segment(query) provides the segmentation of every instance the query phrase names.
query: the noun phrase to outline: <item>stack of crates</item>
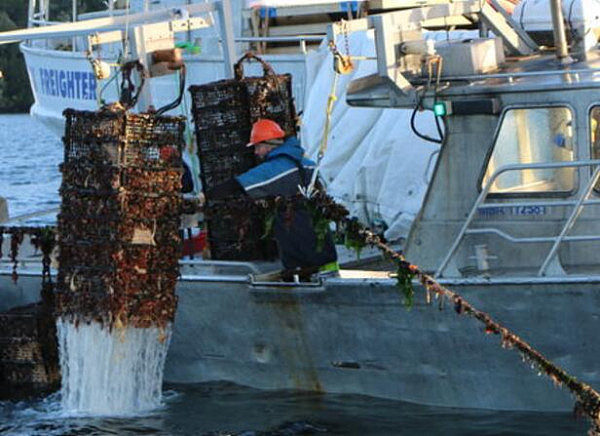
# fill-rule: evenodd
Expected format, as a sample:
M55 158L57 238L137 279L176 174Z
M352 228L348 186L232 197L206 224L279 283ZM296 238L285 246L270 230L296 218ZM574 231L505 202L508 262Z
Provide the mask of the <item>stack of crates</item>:
M135 327L161 327L173 320L176 306L175 286L181 249L179 231L181 200L182 149L185 123L183 118L107 111L94 112L66 110L65 156L61 169L63 176L60 192L62 200L58 223L59 267L56 300L58 315L74 322L97 322L110 325L131 325Z
M58 350L56 340L56 327L50 310L40 303L16 308L4 313L0 313L0 387L0 400L22 398L34 395L47 394L57 389L60 385L60 371L58 363Z
M198 154L201 165L201 180L206 197L205 216L211 258L222 260L273 260L277 254L276 244L271 238L265 238L264 212L244 198L212 199L209 193L214 187L254 167L257 163L253 148L246 146L249 141L252 124L259 119L265 118L277 121L288 135L295 135L296 117L292 94L291 74L276 75L268 64L249 53L236 64L236 78L229 80L224 80L190 88ZM264 70L264 76L244 78L242 63L251 58L261 62Z

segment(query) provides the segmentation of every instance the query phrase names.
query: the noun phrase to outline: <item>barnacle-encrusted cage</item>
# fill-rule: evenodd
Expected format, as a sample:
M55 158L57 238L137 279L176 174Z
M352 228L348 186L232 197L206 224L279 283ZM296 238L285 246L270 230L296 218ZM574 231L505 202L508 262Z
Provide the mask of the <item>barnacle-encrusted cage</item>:
M249 140L252 124L259 119L266 118L276 121L289 136L296 133L296 115L292 95L291 74L276 75L267 63L248 53L236 65L236 78L190 87L198 153L201 164L201 180L207 200L205 215L211 258L225 260L269 260L276 257L277 250L273 239L263 237L265 233L263 210L256 207L246 199L235 198L217 200L210 198L210 189L248 170L257 164L252 147L245 146ZM248 59L255 59L262 64L264 75L257 77L243 77L242 62Z
M61 170L63 177L60 192L62 200L58 221L59 269L56 290L56 306L58 315L76 322L96 321L112 327L115 323L137 327L163 326L174 319L176 304L175 287L181 248L179 231L181 203L182 150L185 124L183 118L102 110L96 112L68 110L64 112L66 123L64 142L65 154Z

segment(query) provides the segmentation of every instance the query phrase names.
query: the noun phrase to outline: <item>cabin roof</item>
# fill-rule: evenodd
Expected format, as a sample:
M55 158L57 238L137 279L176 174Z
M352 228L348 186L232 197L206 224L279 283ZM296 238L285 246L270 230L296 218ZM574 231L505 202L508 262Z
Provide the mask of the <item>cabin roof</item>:
M561 65L553 53L533 56L526 58L509 58L504 66L495 72L472 76L464 76L444 77L441 79L451 85L440 93L447 96L458 95L491 94L545 91L559 91L594 88L600 88L600 51L589 52L586 59L577 61L567 65Z

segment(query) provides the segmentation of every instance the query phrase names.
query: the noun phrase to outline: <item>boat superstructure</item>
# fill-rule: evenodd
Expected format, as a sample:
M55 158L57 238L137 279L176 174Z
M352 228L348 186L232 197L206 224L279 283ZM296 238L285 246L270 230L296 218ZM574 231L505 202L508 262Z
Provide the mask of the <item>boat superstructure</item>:
M187 83L200 84L231 77L233 62L247 50L255 50L279 73L291 73L294 78L294 93L296 105L302 111L305 91L306 59L309 49L317 47L324 37L326 26L332 19L350 19L360 14L359 2L352 4L345 2L321 1L303 5L285 4L279 7L262 7L259 1L249 6L242 0L232 0L212 2L172 0L151 1L147 0L107 1L103 10L81 13L73 0L68 22L58 21L51 13L54 9L53 0L30 0L27 30L6 33L0 41L26 41L20 45L27 65L35 101L30 113L52 129L59 138L64 132L63 109L95 110L103 103L119 100L118 74L124 61L143 57L160 48L180 47L187 69ZM177 98L178 86L172 75L165 75L164 69L150 69L152 63L149 58L143 62L150 76L136 109L143 112L149 104L159 108ZM186 103L172 113L188 115L186 109L191 105L186 95ZM246 75L262 74L259 66L249 65ZM376 10L389 7L410 7L414 4L385 6L374 1Z
M437 43L430 53L418 52L418 63L409 66L411 54L390 59L393 47L414 47L419 41L381 39L381 65L397 65L351 83L348 100L351 104L406 108L418 105L435 111L445 126L440 156L420 216L411 230L405 250L414 262L436 273L437 277L494 277L511 276L542 277L590 276L598 273L592 247L598 242L597 215L598 158L597 129L600 108L594 90L597 86L598 54L594 43L580 41L570 53L541 52L534 41L518 29L501 35L515 56L505 58L497 37ZM402 12L372 20L377 31L385 33L390 23L407 20L408 15ZM423 62L433 64L433 78L425 67L420 71ZM430 8L429 14L446 14L451 11ZM493 24L493 12L489 11L490 28L500 28ZM590 29L578 29L580 34L590 33Z
M598 211L597 92L598 58L594 43L572 40L568 57L539 47L529 35L498 11L482 2L455 2L451 4L379 15L351 23L352 31L373 31L377 54L377 73L351 82L347 96L350 105L434 110L441 124L438 136L428 138L441 143L440 154L421 210L403 247L408 260L431 272L437 279L512 329L569 372L594 387L599 381L596 360L600 352L595 339L599 325L600 279L595 253L598 242ZM420 299L407 311L391 271L375 271L365 263L356 271L342 270L340 278L322 278L316 283L289 285L259 281L259 275L248 270L250 279L231 280L221 302L214 300L217 289L199 291L192 277L182 276L182 313L167 365L167 379L178 381L226 379L268 389L290 388L364 394L444 406L517 410L569 410L569 394L553 386L500 346L499 341L484 334L482 327L455 314L451 307L441 311ZM422 21L453 16L475 16L497 35L464 40L429 41L422 35ZM183 331L195 331L193 339Z

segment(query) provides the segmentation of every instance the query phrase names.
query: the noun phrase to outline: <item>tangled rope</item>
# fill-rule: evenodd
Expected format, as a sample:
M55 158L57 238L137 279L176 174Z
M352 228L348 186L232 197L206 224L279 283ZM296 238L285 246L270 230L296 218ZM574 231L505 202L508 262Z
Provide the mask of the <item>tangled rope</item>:
M586 415L594 424L588 435L600 435L600 394L590 386L577 380L563 369L552 362L517 335L493 319L486 313L477 309L457 293L450 290L438 283L429 275L424 272L417 266L408 262L402 254L395 251L381 240L381 238L367 229L363 229L358 232L363 236L366 243L378 248L404 272L420 281L426 292L433 293L454 303L454 308L458 315L464 314L470 315L485 325L485 334L500 334L502 347L507 349L516 348L522 354L523 360L547 376L558 386L566 386L576 398L575 411L579 414Z
M388 245L377 235L354 219L349 218L349 212L330 197L320 191L318 194L310 198L298 196L291 199L274 199L274 205L280 207L282 201L303 202L313 211L318 213L321 219L332 221L346 233L345 238L379 248L386 258L395 263L398 269L398 286L405 291L405 305L411 306L414 295L413 280L418 279L426 293L427 301L431 301L431 294L436 294L442 303L446 299L453 303L457 315L468 314L485 325L485 334L494 334L501 335L501 346L506 349L517 349L523 357L523 361L547 376L559 387L565 386L576 398L575 411L578 416L586 416L591 420L592 426L588 433L589 436L600 436L600 394L590 386L580 381L552 362L517 335L493 319L486 313L476 308L457 293L448 289L440 284L416 265L410 263L401 252L397 252Z

